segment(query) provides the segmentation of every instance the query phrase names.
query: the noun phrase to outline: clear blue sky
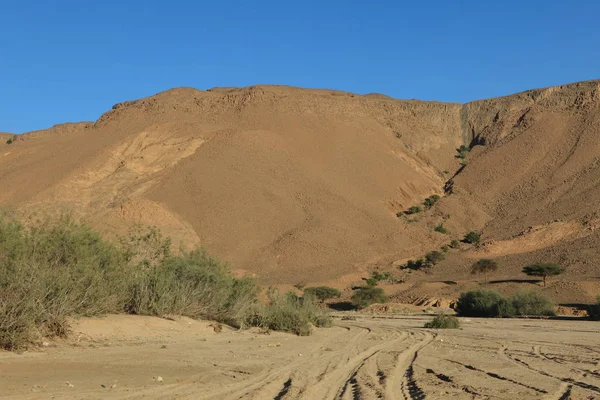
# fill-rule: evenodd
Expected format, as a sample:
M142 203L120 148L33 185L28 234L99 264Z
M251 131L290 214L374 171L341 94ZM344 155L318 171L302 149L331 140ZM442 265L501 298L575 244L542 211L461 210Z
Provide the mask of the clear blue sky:
M205 89L217 86L242 86L264 83L338 89L360 93L380 92L394 97L463 102L507 94L532 88L600 78L600 0L447 1L351 0L254 1L104 0L58 0L52 1L0 0L0 130L19 133L69 121L95 120L115 103L150 95L173 87L188 86Z

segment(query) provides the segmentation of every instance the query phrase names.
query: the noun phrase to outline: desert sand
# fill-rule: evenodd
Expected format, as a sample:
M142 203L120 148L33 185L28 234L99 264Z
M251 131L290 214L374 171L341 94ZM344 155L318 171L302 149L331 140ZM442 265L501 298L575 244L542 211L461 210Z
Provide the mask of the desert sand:
M308 338L273 332L266 334L255 330L238 331L225 327L218 333L209 323L183 319L173 321L149 317L119 316L82 320L75 324L70 340L48 342L43 349L20 354L0 352L0 398L8 399L426 399L592 399L600 397L600 322L522 319L462 319L462 328L458 330L432 330L421 328L430 317L422 313L413 315L369 314L351 313L356 320L342 320L342 314L337 315L334 327L318 329Z

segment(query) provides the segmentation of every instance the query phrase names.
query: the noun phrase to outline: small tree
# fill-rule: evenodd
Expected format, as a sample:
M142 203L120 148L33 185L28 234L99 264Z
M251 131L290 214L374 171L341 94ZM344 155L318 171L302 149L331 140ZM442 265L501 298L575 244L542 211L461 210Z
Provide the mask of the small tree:
M480 234L476 232L472 231L464 235L463 242L467 243L472 244L478 243L480 240Z
M543 278L543 286L546 287L546 278L549 276L555 276L560 274L564 272L564 269L559 266L555 264L549 263L535 263L527 266L523 268L522 272L530 276L535 276Z
M439 262L445 259L445 255L441 252L437 251L433 251L426 254L426 262L431 265L435 265Z
M305 295L311 295L315 297L322 303L329 299L338 298L341 296L341 292L337 289L325 286L321 286L317 287L310 287L305 289L304 292Z
M384 294L383 289L377 287L371 286L363 286L355 289L355 292L351 298L354 305L359 308L364 308L374 303L383 303L388 299Z
M472 265L471 273L473 274L484 273L484 280L487 284L487 273L493 271L497 270L498 264L494 261L490 259L481 259Z

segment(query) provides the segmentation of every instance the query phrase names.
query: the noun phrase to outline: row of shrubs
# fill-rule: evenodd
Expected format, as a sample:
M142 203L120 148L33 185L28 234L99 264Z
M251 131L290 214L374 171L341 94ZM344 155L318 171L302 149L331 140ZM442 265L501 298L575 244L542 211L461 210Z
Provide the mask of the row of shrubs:
M430 196L423 201L422 206L418 205L411 206L408 210L399 212L396 214L399 218L404 215L408 215L417 214L432 207L442 198L439 195L435 194Z
M538 293L531 291L525 291L519 292L511 297L505 297L493 290L475 290L461 294L458 300L456 310L459 315L470 317L502 317L525 316L548 316L555 315L554 308L552 301L546 297Z
M422 258L407 261L407 263L399 266L399 269L420 270L429 268L446 259L444 253L448 252L451 248L454 249L461 247L458 240L454 239L447 245L442 246L441 251L433 251L429 252ZM463 241L465 243L477 243L480 239L480 235L476 232L469 232L464 236Z
M267 305L258 301L259 287L253 278L237 278L232 275L229 267L198 248L190 251L181 250L175 254L171 251L171 241L155 229L137 229L115 241L107 241L89 227L68 217L38 221L24 225L12 217L0 214L0 348L14 349L38 342L44 336L65 335L69 332L68 317L96 316L108 313L124 313L160 316L177 315L215 320L235 327L256 326L304 335L309 333L311 324L328 325L328 319L314 294L308 293L301 297L269 291Z

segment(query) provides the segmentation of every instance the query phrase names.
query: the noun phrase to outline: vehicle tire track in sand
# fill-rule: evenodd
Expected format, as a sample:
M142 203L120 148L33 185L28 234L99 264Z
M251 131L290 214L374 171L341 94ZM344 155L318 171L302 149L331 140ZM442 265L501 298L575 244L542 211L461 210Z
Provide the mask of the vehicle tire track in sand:
M424 338L416 342L407 349L399 354L396 360L396 364L394 370L386 379L386 392L387 398L394 400L398 399L411 400L425 399L425 393L420 389L415 380L414 375L414 364L418 356L418 352L432 342L435 336L428 332L422 332ZM413 333L411 336L414 337Z

